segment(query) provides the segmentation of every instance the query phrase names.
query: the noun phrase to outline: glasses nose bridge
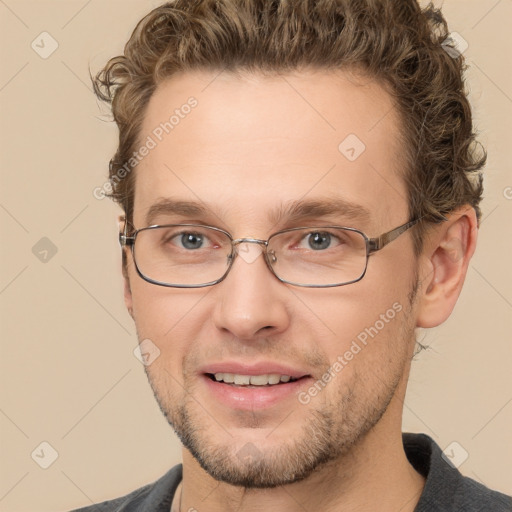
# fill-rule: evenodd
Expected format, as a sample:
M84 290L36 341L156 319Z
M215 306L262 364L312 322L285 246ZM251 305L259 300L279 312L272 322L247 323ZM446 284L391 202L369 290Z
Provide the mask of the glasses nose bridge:
M261 247L262 252L264 257L268 265L268 250L267 252L269 240L265 240L253 238L247 237L249 238L243 238L235 239L231 241L232 249L231 256L230 254L229 259L234 260L239 254L238 246L243 243L252 243L256 244ZM245 260L248 261L247 258L244 257ZM251 260L254 258L248 258Z
M268 245L268 240L257 239L253 238L240 238L238 239L232 240L232 247L236 247L242 243L256 243L260 245L262 245L266 248Z

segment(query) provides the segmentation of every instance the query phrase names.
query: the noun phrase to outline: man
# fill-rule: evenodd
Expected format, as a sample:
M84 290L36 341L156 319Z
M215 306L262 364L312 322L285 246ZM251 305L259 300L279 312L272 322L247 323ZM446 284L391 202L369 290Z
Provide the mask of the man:
M120 145L110 165L111 196L125 209L120 225L126 304L136 326L148 378L161 409L183 443L183 461L156 482L98 508L115 511L365 511L398 512L512 510L512 499L463 476L442 459L439 446L425 434L401 434L403 403L415 343L415 329L438 326L450 316L459 295L476 242L482 187L478 172L486 158L476 152L469 104L463 90L462 57L446 50L447 27L440 13L431 6L422 12L414 0L280 0L177 0L155 9L138 24L122 55L111 60L93 81L98 97L111 103L120 132Z

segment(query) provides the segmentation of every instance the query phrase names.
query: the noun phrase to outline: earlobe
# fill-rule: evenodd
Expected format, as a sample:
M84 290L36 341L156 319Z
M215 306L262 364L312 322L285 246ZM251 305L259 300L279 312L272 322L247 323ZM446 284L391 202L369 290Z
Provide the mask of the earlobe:
M465 206L448 216L448 220L433 229L425 243L422 258L421 281L417 323L417 327L428 328L437 326L444 322L452 312L461 291L470 261L476 246L477 232L478 228L475 210L471 207Z

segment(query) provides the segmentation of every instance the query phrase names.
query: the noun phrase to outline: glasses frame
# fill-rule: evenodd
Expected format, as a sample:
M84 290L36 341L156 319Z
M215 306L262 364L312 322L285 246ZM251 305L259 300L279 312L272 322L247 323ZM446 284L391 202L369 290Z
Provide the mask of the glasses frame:
M124 232L119 234L119 240L121 247L130 247L136 270L139 276L149 283L165 287L182 288L201 288L215 285L223 281L229 273L238 254L236 247L242 243L256 243L263 247L262 251L264 255L265 263L273 275L281 282L295 286L311 288L328 288L348 285L362 280L367 271L369 256L382 249L419 222L419 217L390 230L376 237L370 238L362 231L356 228L341 226L307 226L284 229L270 235L267 240L248 238L233 239L230 233L220 228L207 225L186 223L153 225L138 229L127 235L127 223L125 222ZM224 274L217 280L198 285L171 284L154 280L144 275L138 267L135 252L135 244L138 233L145 231L163 227L177 227L175 226L208 228L225 234L231 242L232 249L228 258L230 263ZM306 229L313 230L329 229L330 228L342 229L358 233L364 238L366 249L365 267L360 277L349 282L324 285L299 284L282 279L275 272L269 259L269 255L267 251L270 240L274 237L283 233Z

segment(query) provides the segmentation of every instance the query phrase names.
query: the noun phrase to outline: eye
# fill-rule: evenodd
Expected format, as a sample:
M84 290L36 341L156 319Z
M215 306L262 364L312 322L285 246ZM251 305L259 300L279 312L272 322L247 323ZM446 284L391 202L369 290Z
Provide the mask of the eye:
M325 231L316 231L305 234L299 244L299 248L311 249L315 251L320 251L328 249L334 246L340 245L342 242L339 237L329 232Z
M221 249L229 250L231 245L229 235L211 228L200 226L186 226L179 225L175 226L158 226L154 229L142 231L153 247L153 250L157 250L175 254L179 252L191 254L193 253L202 254L212 250Z
M161 241L162 247L166 246L169 248L175 247L173 248L183 249L187 251L192 251L211 248L216 246L207 234L200 231L179 231L175 229L169 229L162 232Z
M207 239L205 236L199 233L187 232L183 232L175 236L170 240L177 240L178 244L177 245L185 249L200 249L205 239Z

